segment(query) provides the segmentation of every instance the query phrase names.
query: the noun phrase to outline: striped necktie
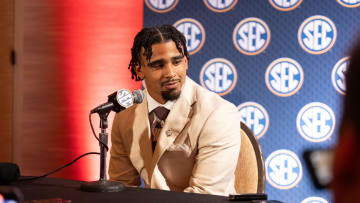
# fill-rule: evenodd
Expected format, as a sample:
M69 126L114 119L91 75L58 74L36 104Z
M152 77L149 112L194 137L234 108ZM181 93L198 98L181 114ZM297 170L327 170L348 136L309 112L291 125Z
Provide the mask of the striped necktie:
M149 117L151 134L152 148L154 152L156 146L156 142L157 143L160 132L165 122L165 120L169 113L169 110L164 107L160 106L150 112Z

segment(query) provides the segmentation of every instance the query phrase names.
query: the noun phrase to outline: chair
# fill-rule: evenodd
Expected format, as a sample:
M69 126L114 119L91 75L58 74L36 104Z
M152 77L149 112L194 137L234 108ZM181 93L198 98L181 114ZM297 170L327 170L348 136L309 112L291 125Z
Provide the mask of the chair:
M251 131L245 124L241 122L240 124L241 128L241 143L240 152L237 165L235 172L235 189L238 194L253 193L265 193L265 187L266 173L264 163L263 155L259 144L254 135Z

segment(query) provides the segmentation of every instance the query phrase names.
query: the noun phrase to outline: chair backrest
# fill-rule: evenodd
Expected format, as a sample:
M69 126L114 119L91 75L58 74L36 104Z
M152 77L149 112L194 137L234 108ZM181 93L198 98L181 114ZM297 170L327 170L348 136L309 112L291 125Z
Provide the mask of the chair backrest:
M241 144L239 156L237 166L235 172L235 189L238 194L251 193L265 193L265 185L266 175L263 156L260 146L254 135L251 131L245 124L241 122L240 124L241 128Z

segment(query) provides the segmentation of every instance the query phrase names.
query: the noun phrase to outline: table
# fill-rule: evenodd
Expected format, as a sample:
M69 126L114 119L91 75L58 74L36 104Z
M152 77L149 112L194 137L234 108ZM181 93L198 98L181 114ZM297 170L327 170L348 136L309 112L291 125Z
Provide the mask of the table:
M120 192L105 192L101 193L97 192L85 192L80 190L80 186L83 181L70 180L54 178L45 178L33 181L13 183L13 185L19 188L23 194L26 201L31 200L40 200L57 198L61 198L67 200L71 200L72 203L84 202L89 203L95 202L108 203L114 202L155 203L163 202L188 203L220 203L229 202L226 197L222 196L201 194L188 193L168 191L154 189L138 188L127 188ZM282 203L274 200L263 201L263 202L270 203Z

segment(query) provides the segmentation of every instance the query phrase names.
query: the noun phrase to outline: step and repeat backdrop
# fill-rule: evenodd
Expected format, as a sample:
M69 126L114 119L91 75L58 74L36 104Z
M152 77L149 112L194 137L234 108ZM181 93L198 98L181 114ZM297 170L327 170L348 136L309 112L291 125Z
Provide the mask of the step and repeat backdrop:
M165 24L171 24L184 34L187 40L187 47L191 55L188 75L205 88L217 93L237 106L242 121L248 125L256 136L262 147L266 166L267 178L266 192L270 199L276 199L286 202L295 202L308 203L313 202L324 203L332 201L330 191L316 189L312 183L309 172L306 168L302 154L306 149L333 147L336 141L342 110L342 100L346 90L344 78L349 61L348 56L353 44L360 35L360 0L145 0L144 13L144 27Z

